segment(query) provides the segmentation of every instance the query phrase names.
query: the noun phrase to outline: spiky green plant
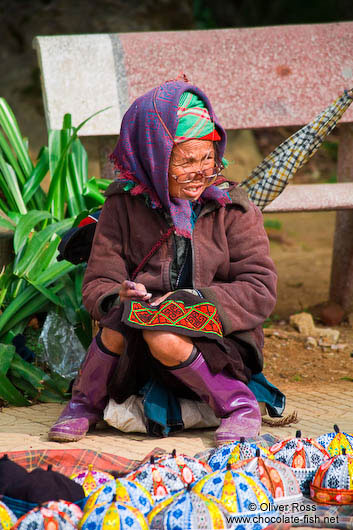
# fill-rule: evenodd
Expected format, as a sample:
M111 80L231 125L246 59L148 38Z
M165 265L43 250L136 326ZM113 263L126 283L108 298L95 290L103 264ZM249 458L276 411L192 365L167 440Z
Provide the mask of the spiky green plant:
M32 314L44 312L53 306L62 311L73 325L82 344L86 347L90 341L91 323L89 316L82 304L81 289L84 270L82 266L77 267L66 261L57 262L58 246L62 234L74 225L76 219L102 205L105 199L102 193L110 181L92 178L88 179L88 156L78 137L78 131L88 120L83 121L77 128L72 126L70 114L65 115L62 129L49 131L48 144L39 151L36 164L30 159L27 141L23 138L12 110L4 99L0 97L0 226L13 231L14 261L0 270L0 399L16 405L26 405L33 399L43 401L63 399L66 390L37 367L25 362L16 353L10 341L25 328ZM45 176L49 174L49 188L46 194L41 186Z

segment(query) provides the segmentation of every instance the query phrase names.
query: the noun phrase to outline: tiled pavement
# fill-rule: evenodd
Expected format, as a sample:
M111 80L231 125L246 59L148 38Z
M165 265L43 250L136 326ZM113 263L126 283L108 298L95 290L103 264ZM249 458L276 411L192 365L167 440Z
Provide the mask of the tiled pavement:
M111 453L133 459L141 459L155 447L159 447L168 451L174 448L181 452L191 455L213 446L213 430L192 430L165 438L152 438L139 434L124 434L112 428L105 428L94 431L77 443L59 444L47 441L47 432L49 427L57 419L63 405L51 404L40 404L29 407L17 408L11 407L2 409L0 413L0 451L14 451L45 448L84 448ZM270 427L263 424L262 433L270 433L281 437L294 436L297 429L301 430L303 436L315 437L321 434L332 430L333 424L337 423L342 431L353 432L353 382L343 381L334 386L330 385L318 387L305 387L292 384L289 386L281 385L281 389L287 396L287 404L285 415L297 410L299 423L291 426L283 427Z

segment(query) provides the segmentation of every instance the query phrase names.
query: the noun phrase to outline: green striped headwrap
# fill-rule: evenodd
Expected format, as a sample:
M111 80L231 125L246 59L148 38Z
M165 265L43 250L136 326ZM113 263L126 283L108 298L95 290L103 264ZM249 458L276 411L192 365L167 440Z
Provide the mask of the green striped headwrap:
M178 143L195 138L215 141L220 140L220 136L216 130L205 104L198 96L190 92L184 92L180 98L177 114L179 120L175 136L175 142Z

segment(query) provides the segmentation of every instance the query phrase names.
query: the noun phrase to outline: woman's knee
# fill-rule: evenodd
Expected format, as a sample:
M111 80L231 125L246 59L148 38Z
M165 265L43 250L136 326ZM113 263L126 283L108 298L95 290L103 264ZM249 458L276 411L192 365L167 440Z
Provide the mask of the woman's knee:
M112 352L118 354L122 354L124 350L124 344L125 344L123 335L120 332L104 327L101 333L101 339L104 346Z
M143 334L144 341L148 344L151 354L161 362L169 366L173 366L186 360L191 354L193 347L192 341L187 337L173 333L154 331L144 331Z

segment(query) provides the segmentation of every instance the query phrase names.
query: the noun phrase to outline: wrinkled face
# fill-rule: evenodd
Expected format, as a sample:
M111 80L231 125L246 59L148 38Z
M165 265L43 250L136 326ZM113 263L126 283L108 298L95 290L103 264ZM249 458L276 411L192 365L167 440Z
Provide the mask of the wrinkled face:
M191 182L181 182L189 179L186 174L208 169L215 166L215 155L213 141L207 140L191 139L174 146L171 155L169 166L168 182L169 188L169 195L172 197L193 201L197 200L206 188L208 183L202 175L196 175L196 178ZM178 177L178 182L174 177Z

